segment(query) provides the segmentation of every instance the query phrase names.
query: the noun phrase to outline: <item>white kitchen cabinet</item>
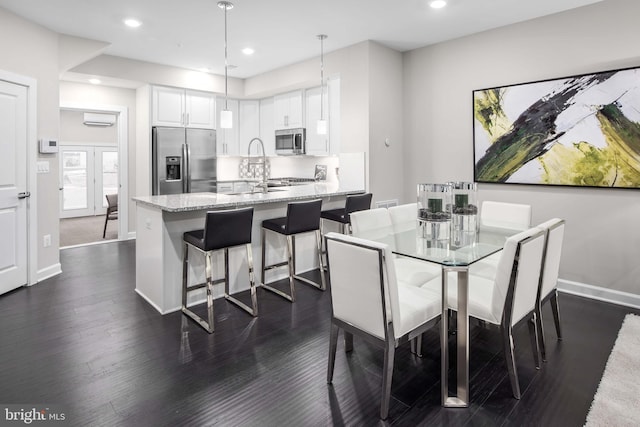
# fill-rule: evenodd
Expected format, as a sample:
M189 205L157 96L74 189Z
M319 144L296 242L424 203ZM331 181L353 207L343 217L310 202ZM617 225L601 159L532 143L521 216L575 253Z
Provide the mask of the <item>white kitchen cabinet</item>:
M311 155L334 155L340 153L340 82L338 78L328 80L324 88L323 115L328 124L327 134L321 136L317 132L317 122L321 116L320 106L321 98L321 88L319 87L309 89L305 91L305 122L307 123L306 132L306 154Z
M168 87L158 86L154 86L152 92L152 126L189 127L211 129L215 129L215 96L211 93Z
M274 109L274 97L266 98L259 101L260 105L260 121L259 134L264 144L265 150L267 156L272 156L276 155L275 148L275 132Z
M185 122L187 127L215 129L216 125L215 116L215 96L211 93L189 90L185 91L185 109L186 117Z
M274 109L275 125L276 129L287 129L304 127L303 116L303 99L302 90L291 92L274 96Z
M240 152L239 141L239 100L229 99L227 100L228 109L232 112L232 128L228 129L224 129L220 128L220 118L218 113L216 117L218 126L217 127L216 137L217 143L217 156L233 156L244 155ZM216 100L216 110L219 112L223 110L225 106L225 101L224 97L218 97Z
M157 126L184 126L185 107L184 100L185 93L184 89L154 86L152 92L152 125Z
M329 122L328 99L328 92L325 86L325 90L323 106L324 119L328 122L328 132L324 135L317 134L317 123L321 116L321 110L320 106L321 100L321 88L317 87L305 90L305 110L306 114L305 121L307 123L306 134L306 140L305 153L309 155L328 155L330 152L330 135L331 123Z
M243 156L247 155L249 143L253 138L260 136L260 102L257 100L239 100L239 154ZM262 154L259 149L252 149L252 154Z

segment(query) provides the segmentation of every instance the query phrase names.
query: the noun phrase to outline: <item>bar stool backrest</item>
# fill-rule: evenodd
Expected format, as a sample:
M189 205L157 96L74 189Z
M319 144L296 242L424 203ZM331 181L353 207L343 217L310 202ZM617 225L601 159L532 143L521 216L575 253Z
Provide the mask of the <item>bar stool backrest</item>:
M253 207L247 207L249 208L207 212L204 229L204 250L207 251L231 247L251 243L251 235L253 215Z
M317 199L315 200L289 203L287 209L286 232L288 234L295 234L309 231L318 230L320 226L320 220L322 199Z
M364 193L366 194L353 195L347 196L345 204L345 211L346 215L351 214L349 213L370 209L372 197L372 193Z

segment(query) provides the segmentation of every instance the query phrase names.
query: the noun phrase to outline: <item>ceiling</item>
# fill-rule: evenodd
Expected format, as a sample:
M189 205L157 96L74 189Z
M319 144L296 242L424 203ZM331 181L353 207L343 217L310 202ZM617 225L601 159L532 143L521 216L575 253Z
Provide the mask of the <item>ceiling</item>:
M320 43L315 35L326 34L325 53L370 39L401 52L486 30L598 2L603 0L449 0L445 8L436 10L428 6L429 0L231 0L235 7L227 12L229 64L238 66L228 71L231 77L245 78L317 56L320 52ZM217 0L0 0L0 6L56 32L111 43L103 53L107 54L190 69L205 70L215 74L224 74L224 11L217 7ZM126 17L135 17L144 24L136 29L125 27L122 22ZM240 50L251 46L256 52L250 56L243 55Z

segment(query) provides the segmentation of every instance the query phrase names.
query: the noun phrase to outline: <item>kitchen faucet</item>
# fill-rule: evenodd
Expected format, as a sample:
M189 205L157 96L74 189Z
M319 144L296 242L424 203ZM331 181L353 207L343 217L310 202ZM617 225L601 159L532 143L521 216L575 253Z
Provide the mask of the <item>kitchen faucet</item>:
M262 152L262 182L255 185L254 188L258 187L262 188L262 192L266 193L268 191L267 176L267 172L266 155L263 142L259 137L255 137L249 142L248 149L248 157L250 157L250 153L251 147L254 141L258 141L260 145Z

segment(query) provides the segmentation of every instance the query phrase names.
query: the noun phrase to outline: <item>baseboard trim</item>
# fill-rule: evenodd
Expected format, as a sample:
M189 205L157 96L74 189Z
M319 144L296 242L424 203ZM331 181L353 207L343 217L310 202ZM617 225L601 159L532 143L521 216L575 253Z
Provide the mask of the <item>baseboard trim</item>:
M558 282L558 290L562 292L584 297L601 301L620 305L640 309L640 295L630 293L586 284L567 280L559 279Z
M133 290L148 303L162 315L166 314L168 313L163 312L162 309L149 298L143 293L138 289L137 288Z
M37 271L37 283L38 283L47 279L55 276L62 273L61 264L57 263L50 266L44 268Z

